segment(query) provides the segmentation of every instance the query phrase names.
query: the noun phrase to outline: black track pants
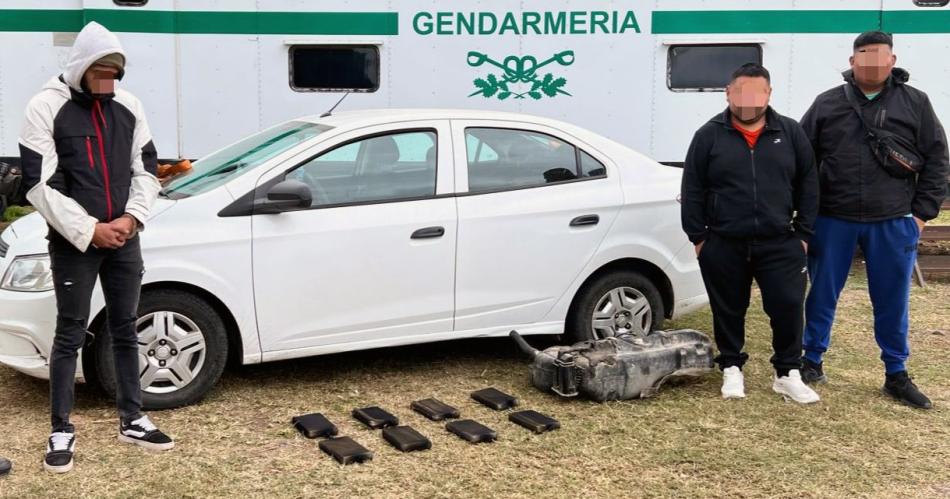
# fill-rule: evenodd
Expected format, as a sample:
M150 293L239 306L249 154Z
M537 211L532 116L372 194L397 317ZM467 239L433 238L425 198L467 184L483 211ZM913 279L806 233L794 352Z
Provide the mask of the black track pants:
M713 234L706 241L699 255L699 263L712 307L715 338L719 352L716 361L722 369L733 366L742 366L749 356L743 351L745 340L745 317L750 301L752 280L756 281L762 293L763 307L770 319L774 355L771 361L776 370L800 369L801 365L804 296L807 282L807 259L801 240L791 236L774 240L754 242L728 239Z

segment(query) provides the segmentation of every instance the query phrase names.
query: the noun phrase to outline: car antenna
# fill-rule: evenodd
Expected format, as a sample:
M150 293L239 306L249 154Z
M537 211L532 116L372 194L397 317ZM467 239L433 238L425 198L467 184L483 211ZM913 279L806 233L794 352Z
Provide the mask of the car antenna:
M351 92L346 92L333 107L332 107L326 112L320 115L320 118L328 117L332 115L332 113L343 101L350 93Z

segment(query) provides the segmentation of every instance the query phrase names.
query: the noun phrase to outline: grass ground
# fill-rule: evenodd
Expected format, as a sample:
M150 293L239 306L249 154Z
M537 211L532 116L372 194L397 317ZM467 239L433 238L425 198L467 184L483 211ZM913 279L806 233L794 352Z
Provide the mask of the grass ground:
M718 397L719 374L664 388L655 399L598 404L580 400L560 400L530 387L525 361L507 340L464 341L330 356L234 369L226 373L217 389L200 405L152 415L177 439L177 448L161 455L117 443L115 416L110 402L90 387L80 386L75 414L79 448L74 472L65 476L50 476L40 465L47 428L47 384L0 367L0 454L14 460L14 474L0 480L0 495L7 497L54 495L63 497L134 496L348 497L607 496L760 497L950 497L950 326L950 283L912 290L912 374L935 401L936 409L924 412L897 405L879 394L883 374L872 332L865 281L857 275L844 292L826 368L832 382L819 388L823 401L807 408L784 402L770 390L768 326L757 298L749 317L748 399L725 402ZM377 453L370 464L341 467L290 428L290 416L315 411L326 413L342 431ZM387 446L378 433L363 428L348 416L351 408L379 404L434 440L433 450L404 455ZM468 445L407 408L411 400L437 396L499 432L498 443ZM519 396L524 406L549 414L562 421L562 430L536 436L506 421L506 415L478 406L466 394L489 385ZM710 331L710 313L701 311L667 326Z
M0 214L0 232L16 219L30 213L34 210L31 207L9 206Z

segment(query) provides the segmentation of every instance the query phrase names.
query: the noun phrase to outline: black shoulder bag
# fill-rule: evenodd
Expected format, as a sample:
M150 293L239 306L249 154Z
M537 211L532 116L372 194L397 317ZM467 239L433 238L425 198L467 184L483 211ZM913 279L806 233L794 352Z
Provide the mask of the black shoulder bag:
M851 84L845 82L844 89L847 100L858 116L865 130L867 140L878 163L887 173L896 178L908 178L919 173L923 166L923 159L911 142L901 136L885 130L872 127L866 120L857 101Z

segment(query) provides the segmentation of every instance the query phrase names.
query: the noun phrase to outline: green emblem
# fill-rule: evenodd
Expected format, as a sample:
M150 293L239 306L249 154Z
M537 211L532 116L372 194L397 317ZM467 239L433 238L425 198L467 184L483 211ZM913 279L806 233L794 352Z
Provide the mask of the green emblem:
M571 49L556 54L550 58L540 62L534 56L507 56L503 62L499 62L482 53L474 51L469 52L467 62L470 67L479 67L486 63L502 70L501 74L490 73L484 78L476 78L473 83L477 90L469 95L469 97L480 95L486 98L494 97L500 100L505 100L512 96L516 99L522 99L527 96L538 101L545 96L555 97L559 94L570 96L572 95L563 89L567 82L565 78L547 72L543 77L538 74L538 70L553 63L563 66L568 66L574 63L574 53Z

